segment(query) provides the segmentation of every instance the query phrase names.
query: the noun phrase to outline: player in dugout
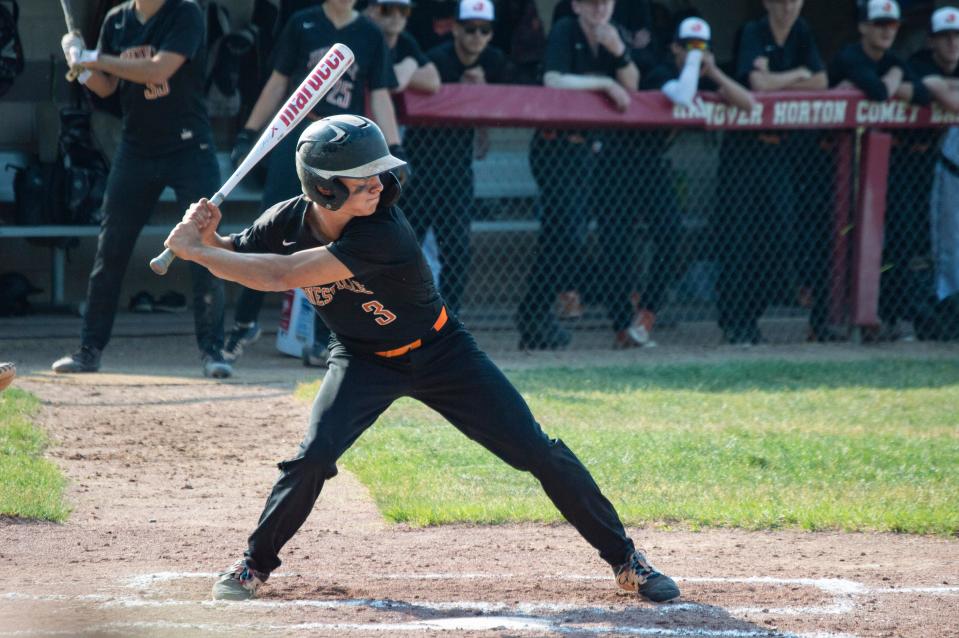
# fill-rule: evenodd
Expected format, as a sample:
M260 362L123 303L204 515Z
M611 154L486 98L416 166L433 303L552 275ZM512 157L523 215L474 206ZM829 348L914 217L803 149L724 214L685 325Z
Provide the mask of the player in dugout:
M96 50L87 50L82 37L71 32L62 37L63 52L69 64L86 68L78 79L87 89L104 98L119 92L123 121L122 137L110 169L103 205L104 220L101 225L96 254L90 275L79 349L51 364L56 373L98 372L102 353L110 340L123 278L137 239L166 186L173 187L180 210L204 195L215 192L220 184L219 169L203 94L206 52L204 17L199 5L193 0L132 0L114 8L105 16ZM224 285L203 268L191 263L195 328L205 376L220 378L232 376L232 368L223 358Z
M658 603L680 596L675 582L655 569L627 535L617 513L578 458L559 440L546 436L522 397L447 308L435 285L415 234L403 213L395 204L402 187L393 172L405 163L391 154L381 131L370 119L342 114L311 124L297 142L295 160L303 195L275 204L245 231L224 238L216 233L221 211L204 199L192 205L165 243L181 258L206 266L219 277L259 290L277 291L301 287L333 333L328 371L315 400L307 433L293 457L278 464L281 471L244 553L213 585L214 599L243 600L253 598L261 584L282 564L278 554L309 516L324 484L328 469L399 397L414 397L444 416L455 427L513 467L536 476L554 505L612 568L619 586Z
M854 87L862 91L870 100L879 101L898 99L926 106L932 101L929 90L908 64L891 52L901 24L901 10L896 0L870 0L861 10L859 24L860 40L841 49L829 68L830 84L835 87ZM885 224L883 255L883 269L880 282L879 315L883 325L878 329L868 328L863 335L866 341L897 340L902 336L900 322L908 313L911 278L909 261L913 238L909 230L915 202L902 200L903 189L896 189L905 177L902 171L908 167L902 154L904 135L896 135L894 141L896 145L890 158L889 183L890 187Z
M379 28L355 8L356 0L326 0L322 3L295 13L289 19L277 41L272 72L242 130L238 135L231 157L237 166L249 151L292 87L296 87L334 43L343 43L355 52L356 60L347 73L296 130L290 132L270 154L266 180L261 199L261 209L265 210L275 202L294 196L299 188L292 156L296 139L309 123L324 116L343 113L366 114L368 100L369 115L380 125L394 153L405 158L390 92L397 84L387 45ZM227 338L223 354L232 362L261 335L257 320L265 296L260 291L244 290L237 302L234 327ZM326 364L328 331L317 321L313 344L303 349L304 364L321 366Z
M392 59L394 72L398 83L393 92L402 92L408 88L427 93L436 93L441 85L439 71L422 50L413 36L405 30L412 11L412 0L371 0L364 13L382 30Z

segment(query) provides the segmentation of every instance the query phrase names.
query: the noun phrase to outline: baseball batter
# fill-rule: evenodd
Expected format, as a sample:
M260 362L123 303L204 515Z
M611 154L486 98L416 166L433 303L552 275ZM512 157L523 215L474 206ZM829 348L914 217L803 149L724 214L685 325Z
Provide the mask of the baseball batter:
M302 525L313 508L331 466L393 402L404 395L418 399L447 418L458 429L515 468L533 473L561 513L613 568L619 586L653 601L667 601L680 595L675 582L655 569L629 539L615 510L576 456L559 440L546 436L521 396L446 307L437 290L414 233L402 211L394 205L401 191L393 172L405 163L391 154L381 131L371 120L351 115L336 115L310 125L298 140L295 162L304 195L273 205L247 230L225 238L216 234L221 212L205 199L191 206L166 243L180 257L203 265L220 277L266 292L301 287L333 334L328 370L314 404L307 433L294 456L278 464L281 471L242 558L221 575L212 588L214 599L253 599L258 588L281 563L278 553Z

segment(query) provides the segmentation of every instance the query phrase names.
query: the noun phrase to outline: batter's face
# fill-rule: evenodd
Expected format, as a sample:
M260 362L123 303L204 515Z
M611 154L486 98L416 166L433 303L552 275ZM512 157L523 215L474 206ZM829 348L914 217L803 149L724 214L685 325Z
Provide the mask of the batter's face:
M959 62L959 31L947 31L931 36L931 46L934 57L939 64L953 69Z
M611 19L615 6L615 0L573 0L572 5L572 10L587 26L595 28L600 25L608 23Z
M364 179L346 178L339 178L349 191L350 195L339 211L354 217L368 216L374 213L379 203L380 197L384 189L383 183L378 175Z

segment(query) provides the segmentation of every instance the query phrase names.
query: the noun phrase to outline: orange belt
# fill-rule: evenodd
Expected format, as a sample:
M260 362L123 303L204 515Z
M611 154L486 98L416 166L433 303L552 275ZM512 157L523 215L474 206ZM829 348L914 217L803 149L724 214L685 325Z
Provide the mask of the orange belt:
M422 339L417 340L398 348L386 351L375 352L376 355L386 358L392 358L404 355L413 350L420 348L423 344ZM446 325L448 318L447 311L444 305L437 319L432 326L433 332L438 332Z

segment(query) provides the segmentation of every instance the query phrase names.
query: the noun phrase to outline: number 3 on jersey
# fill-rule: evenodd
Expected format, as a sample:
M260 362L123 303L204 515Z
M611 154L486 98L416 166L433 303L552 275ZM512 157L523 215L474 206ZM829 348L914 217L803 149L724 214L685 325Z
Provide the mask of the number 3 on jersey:
M374 300L362 304L362 308L369 313L373 313L375 317L375 321L378 325L383 326L388 325L397 319L396 315L384 308L382 304L378 301Z

